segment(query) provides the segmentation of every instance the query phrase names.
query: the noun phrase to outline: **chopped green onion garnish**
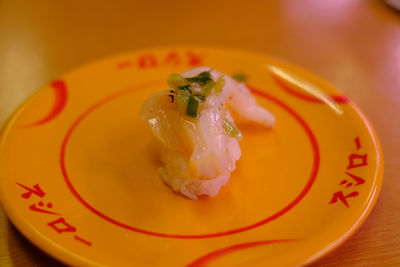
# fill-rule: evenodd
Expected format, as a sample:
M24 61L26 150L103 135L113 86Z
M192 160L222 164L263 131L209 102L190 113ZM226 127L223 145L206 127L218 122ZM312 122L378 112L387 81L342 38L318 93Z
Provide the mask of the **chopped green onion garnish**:
M206 96L209 94L216 84L214 81L210 81L204 88L203 91L203 95Z
M233 122L225 118L223 121L223 126L225 131L228 136L233 137L238 139L242 139L243 137L240 131Z
M206 97L203 95L193 95L194 97L202 101L204 101Z
M219 93L221 93L223 88L225 84L225 80L223 76L220 76L215 84L214 88L214 92Z
M177 89L182 90L186 90L190 92L190 89L191 85L189 84L185 84L187 85L182 85L177 87Z
M201 73L193 77L191 77L185 78L186 81L192 83L197 83L201 86L205 86L208 82L212 81L210 73L210 71L204 71L206 72L201 72Z
M245 82L248 78L248 77L245 73L239 72L237 72L233 74L232 77L233 78L237 81L241 82Z
M177 108L180 112L185 113L187 109L188 104L190 96L190 93L187 91L177 91L176 96L176 102Z
M206 98L211 92L216 93L220 93L225 85L225 81L223 75L216 81L212 80L210 71L204 71L195 76L191 77L185 78L177 74L173 74L169 76L168 83L170 87L171 91L175 96L176 107L179 112L185 113L190 116L196 119L199 107L199 103L206 100Z
M174 88L179 87L177 86L181 85L184 80L180 75L176 74L171 74L168 79L167 82L168 86Z
M190 95L187 107L186 114L194 118L198 117L197 116L197 113L199 102L193 95Z

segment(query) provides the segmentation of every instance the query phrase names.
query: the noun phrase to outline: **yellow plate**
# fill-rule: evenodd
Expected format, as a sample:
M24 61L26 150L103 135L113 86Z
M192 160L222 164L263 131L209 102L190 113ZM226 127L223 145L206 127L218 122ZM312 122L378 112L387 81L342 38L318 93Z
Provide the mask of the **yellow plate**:
M78 69L44 86L12 116L2 133L0 151L1 201L10 219L29 240L54 257L70 265L145 266L289 266L310 262L336 247L360 226L371 210L376 200L382 183L383 167L382 153L377 138L370 125L355 105L331 86L305 71L272 58L240 51L202 47L167 47L130 53L106 59ZM240 71L248 76L247 83L260 104L272 112L277 118L275 128L268 130L238 122L244 136L241 146L242 156L229 182L216 197L193 201L176 194L162 182L157 171L157 152L154 145L155 140L149 128L138 116L141 104L152 93L167 89L166 79L170 73L178 73L199 65L206 65L228 74Z

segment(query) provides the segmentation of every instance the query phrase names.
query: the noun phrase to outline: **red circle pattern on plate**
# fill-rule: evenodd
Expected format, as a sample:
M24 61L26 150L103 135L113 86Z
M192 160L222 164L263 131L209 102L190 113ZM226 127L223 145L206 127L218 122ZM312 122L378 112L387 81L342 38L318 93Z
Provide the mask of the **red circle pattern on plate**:
M259 246L271 245L272 244L282 243L295 241L298 239L281 239L277 240L267 240L257 241L245 243L237 244L227 247L216 250L209 253L199 258L187 265L185 266L188 267L203 267L207 266L210 262L214 261L226 255L239 251Z
M73 132L80 123L90 114L98 108L111 101L117 98L133 92L159 83L154 82L144 84L118 92L102 99L87 109L83 114L78 117L70 127L67 132L62 143L60 154L60 164L62 173L69 189L75 198L89 210L101 218L115 225L128 230L144 234L166 238L195 239L219 237L242 232L256 228L276 219L288 212L300 202L304 198L311 188L316 178L318 172L320 159L319 149L317 141L311 129L302 117L295 111L283 102L275 97L255 88L251 88L252 93L272 102L276 104L290 114L301 126L305 132L311 144L313 153L313 163L309 178L305 186L296 198L278 212L264 219L247 226L235 229L213 233L197 235L192 235L172 234L153 232L128 225L118 221L102 213L86 202L73 186L69 178L65 165L65 153L68 142Z
M55 80L50 84L54 92L54 101L53 106L49 113L43 118L35 122L26 125L23 127L33 127L45 124L56 118L62 112L66 105L68 96L68 92L67 87L65 81L61 80Z

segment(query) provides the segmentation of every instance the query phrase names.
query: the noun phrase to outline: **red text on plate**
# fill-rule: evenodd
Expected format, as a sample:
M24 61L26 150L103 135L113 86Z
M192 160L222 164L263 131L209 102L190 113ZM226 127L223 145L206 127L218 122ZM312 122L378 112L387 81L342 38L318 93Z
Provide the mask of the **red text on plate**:
M19 183L15 183L18 185L23 188L27 190L28 191L24 193L20 196L26 199L28 199L30 198L32 194L34 194L42 198L43 197L45 196L45 192L43 192L43 191L38 184L35 184L33 187L33 189Z
M45 205L44 204L41 200L38 204L38 206L35 205L37 204L33 204L29 206L29 209L33 211L40 212L48 214L57 215L59 215L60 214L47 210L53 208L53 206L51 202L50 202ZM41 208L42 207L46 207L47 209Z
M64 232L75 232L78 230L74 226L66 222L66 221L63 217L59 217L59 218L46 224L60 234ZM49 210L53 208L53 204L48 201L46 205L42 200L37 203L29 205L29 209L32 211L51 215L55 215L59 216L60 214ZM29 199L32 195L32 194L42 198L47 194L40 188L39 184L35 184L32 188L26 186L20 183L15 183L27 191L20 196L25 199ZM75 234L74 239L86 245L91 246L92 243L76 235Z
M116 67L118 69L123 69L127 68L136 67L136 66L140 69L151 69L161 67L169 66L176 67L181 66L193 67L202 65L205 55L201 53L188 50L184 53L180 53L175 51L169 51L161 55L158 55L150 53L142 54L135 58L117 62Z
M347 170L366 166L368 165L367 158L367 154L357 153L353 153L348 156L349 164L348 162ZM340 202L344 204L348 209L350 206L347 200L349 198L355 197L359 195L359 192L355 191L345 194L342 190L334 193L331 199L327 204L332 204ZM345 189L353 186L357 186L365 184L365 179L354 174L346 171L344 173L352 179L349 181L345 179L340 181L339 186L345 186ZM360 150L362 148L360 138L356 137L354 140L356 148L356 150Z

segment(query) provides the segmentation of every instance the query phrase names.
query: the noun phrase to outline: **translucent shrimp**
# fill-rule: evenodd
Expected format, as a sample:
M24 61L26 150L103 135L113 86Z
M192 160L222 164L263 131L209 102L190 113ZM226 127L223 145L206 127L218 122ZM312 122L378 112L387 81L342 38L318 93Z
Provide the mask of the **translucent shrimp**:
M161 165L159 171L165 183L169 185L173 190L193 199L203 195L215 196L228 181L231 173L235 170L237 161L241 155L239 142L242 136L225 104L226 103L236 112L249 121L268 127L273 125L275 118L271 113L257 105L256 101L245 85L234 80L230 77L206 67L200 67L183 73L174 77L173 87L169 91L157 93L150 97L144 104L141 111L141 116L150 126L153 132L161 142Z

